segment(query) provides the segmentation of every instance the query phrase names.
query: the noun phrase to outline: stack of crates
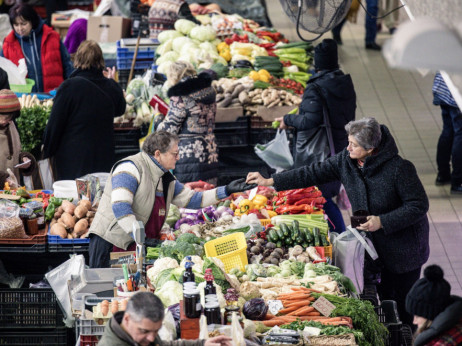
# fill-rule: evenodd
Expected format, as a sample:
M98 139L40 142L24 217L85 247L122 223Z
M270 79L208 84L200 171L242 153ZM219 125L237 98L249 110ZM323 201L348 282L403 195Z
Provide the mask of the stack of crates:
M118 79L119 83L124 90L126 88L131 67L135 52L135 47L121 47L120 40L117 43L117 59L116 64L118 72ZM134 67L133 78L137 75L142 75L145 71L147 69L151 68L154 62L155 50L153 47L139 47L138 50Z
M375 310L378 316L379 321L388 329L389 333L388 338L386 341L386 346L412 346L412 331L409 325L403 324L399 318L396 302L391 300L383 300L380 305L375 307Z
M2 288L0 291L0 345L39 345L43 344L63 346L68 345L68 329L65 327L63 319L64 317L56 296L52 289L12 289Z

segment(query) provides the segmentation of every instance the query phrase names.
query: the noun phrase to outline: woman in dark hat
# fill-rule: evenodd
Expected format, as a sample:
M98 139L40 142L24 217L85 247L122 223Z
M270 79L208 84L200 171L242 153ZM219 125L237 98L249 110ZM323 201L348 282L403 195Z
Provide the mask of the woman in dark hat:
M413 286L409 292L406 299L406 309L410 314L414 315L414 323L417 327L414 344L415 346L428 345L462 345L462 298L457 296L450 296L451 286L444 278L444 272L438 265L431 265L424 269L424 277L418 280Z
M294 151L295 168L301 167L311 163L317 162L317 158L307 150L307 146L316 139L317 132L324 128L324 119L323 112L324 104L327 108L327 112L331 128L335 153L341 152L348 144L348 139L344 128L347 123L355 119L356 97L354 86L350 75L342 72L339 67L337 45L333 39L325 39L315 47L315 68L316 72L308 82L297 114L289 114L277 119L281 123L280 128L292 127L296 129L296 145ZM338 195L341 185L339 181L324 184L319 187L327 201L323 207L330 220L331 231L342 233L345 229L345 225L340 211L337 205L333 202L332 198ZM319 148L320 153L323 148Z

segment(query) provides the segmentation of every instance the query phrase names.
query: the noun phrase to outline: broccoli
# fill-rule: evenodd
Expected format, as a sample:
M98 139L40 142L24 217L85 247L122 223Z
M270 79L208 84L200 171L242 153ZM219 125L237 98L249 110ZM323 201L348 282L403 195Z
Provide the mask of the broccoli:
M200 243L201 239L193 234L191 233L183 233L176 239L177 243L181 243L183 242L187 243L200 245Z
M178 242L174 245L168 246L160 248L161 257L169 257L175 259L179 262L185 257L188 256L196 255L196 250L194 246L194 244L192 244L185 242Z

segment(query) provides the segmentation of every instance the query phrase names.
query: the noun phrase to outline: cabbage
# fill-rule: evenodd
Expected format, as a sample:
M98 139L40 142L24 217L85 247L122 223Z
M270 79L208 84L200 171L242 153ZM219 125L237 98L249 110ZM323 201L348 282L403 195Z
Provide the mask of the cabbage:
M268 310L268 306L266 304L264 299L260 298L253 298L245 303L243 309L243 313L246 318L252 320L264 320Z
M190 31L189 35L192 39L196 39L203 42L206 41L212 41L216 38L216 34L214 29L210 26L196 26Z
M174 281L167 281L160 289L156 289L155 293L160 299L166 308L167 307L179 303L183 298L183 289L182 285L178 282Z
M172 47L174 51L179 53L185 44L192 42L190 38L186 37L178 37L174 39L173 38Z
M157 38L160 43L163 43L171 39L175 39L174 38L183 36L181 33L175 30L168 30L164 31L163 30L160 34L159 32L158 38Z
M142 96L146 94L147 92L147 87L145 83L142 78L134 78L128 85L126 91L127 94L131 94L137 98Z
M175 23L174 25L175 29L176 30L182 34L187 35L191 32L191 30L197 26L198 25L189 20L185 19L178 19Z
M171 51L169 52L167 52L156 60L156 64L159 65L165 62L169 61L174 62L178 59L179 55L177 52Z
M161 56L168 52L172 50L172 45L173 39L170 39L160 45L159 46L156 50L156 55Z
M191 41L187 42L181 47L179 54L180 52L180 55L184 55L189 53L190 51L199 49L197 45Z
M218 54L216 46L209 42L202 42L198 47L207 52L212 52Z

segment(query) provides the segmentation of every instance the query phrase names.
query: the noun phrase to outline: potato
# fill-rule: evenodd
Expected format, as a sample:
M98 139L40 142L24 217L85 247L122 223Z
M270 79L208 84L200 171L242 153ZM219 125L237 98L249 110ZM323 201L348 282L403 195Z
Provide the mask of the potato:
M88 221L90 227L94 219L94 217L90 217L92 218L88 218Z
M89 210L86 215L88 218L93 218L95 216L96 212Z
M63 210L71 215L73 215L76 207L75 205L67 200L63 200L62 204Z
M74 235L73 237L72 233L68 233L67 238L70 239L74 239Z
M67 228L71 229L74 228L75 224L75 222L74 217L70 214L66 212L64 212L61 217L60 220L62 220L62 221L66 227Z
M79 219L80 219L86 216L87 212L88 212L88 208L85 207L87 206L81 205L80 205L76 207L74 211L74 215Z
M53 218L50 223L50 229L56 222L57 224L57 219Z
M90 210L92 206L90 201L88 200L81 200L78 202L78 206L82 206L86 208L88 210Z
M78 237L79 237L87 231L88 227L88 221L85 219L81 219L75 224L73 233Z
M61 217L62 213L59 213L57 210L54 214L54 218L57 219L59 219Z
M65 228L62 224L58 223L54 223L50 230L50 234L59 236L62 238L66 239L68 236L67 232Z
M59 206L57 210L57 212L61 214L64 213L64 210L62 206Z

